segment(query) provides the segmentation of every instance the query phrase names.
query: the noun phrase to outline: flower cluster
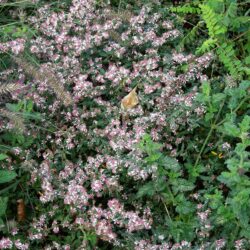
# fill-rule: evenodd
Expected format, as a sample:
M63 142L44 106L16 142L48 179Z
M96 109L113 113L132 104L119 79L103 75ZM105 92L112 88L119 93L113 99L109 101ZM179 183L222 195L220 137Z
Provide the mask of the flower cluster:
M9 52L9 51L17 55L18 54L24 51L25 45L25 41L26 43L25 39L19 38L18 39L3 43L0 43L0 51L1 53L5 52Z

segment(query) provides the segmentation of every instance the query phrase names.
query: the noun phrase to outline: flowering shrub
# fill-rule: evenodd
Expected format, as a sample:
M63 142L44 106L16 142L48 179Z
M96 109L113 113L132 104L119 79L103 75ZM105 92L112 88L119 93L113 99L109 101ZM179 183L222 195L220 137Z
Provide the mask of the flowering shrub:
M28 20L37 33L31 40L18 39L0 44L0 52L10 53L15 67L2 73L2 77L8 78L12 75L20 82L22 101L8 106L9 110L19 113L24 119L25 127L22 134L14 130L13 121L7 116L1 126L12 139L17 133L20 139L10 145L17 146L15 154L6 153L9 157L3 161L5 168L25 173L24 184L28 195L18 194L18 198L24 198L27 205L27 220L3 230L5 237L0 240L0 249L89 249L157 249L190 249L198 246L202 249L215 246L221 250L225 245L224 235L219 233L219 238L212 236L212 243L208 239L213 233L211 214L212 210L197 191L199 184L196 176L205 171L204 167L199 165L200 154L192 170L189 160L185 159L184 148L195 157L197 153L197 145L186 144L197 130L198 122L212 110L207 111L205 84L203 84L204 98L198 92L202 82L208 81L209 65L214 56L210 53L198 57L193 54L175 51L175 45L181 36L175 16L157 4L145 5L138 9L117 13L108 4L99 8L95 1L75 0L60 10L53 10L48 4L38 10L37 14ZM127 109L121 108L121 100L135 88L139 104ZM3 143L10 143L9 138L2 138ZM245 244L243 239L236 244L240 245Z

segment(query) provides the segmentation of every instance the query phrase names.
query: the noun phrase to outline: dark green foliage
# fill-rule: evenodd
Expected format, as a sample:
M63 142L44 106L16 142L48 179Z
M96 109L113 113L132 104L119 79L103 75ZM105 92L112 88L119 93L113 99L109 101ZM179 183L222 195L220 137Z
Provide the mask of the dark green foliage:
M158 169L153 180L148 182L140 187L136 195L137 199L142 199L143 197L147 199L147 201L152 200L152 204L156 206L151 208L159 214L159 218L161 218L160 214L165 210L166 214L166 225L170 231L167 231L162 232L165 237L173 238L177 242L183 239L190 241L195 238L195 229L197 225L197 220L192 215L195 211L195 204L188 199L188 194L194 190L195 186L192 181L183 178L181 171L181 166L176 159L168 156L160 151L162 145L153 142L149 135L145 135L143 139L138 146L140 150L146 153L146 157L144 159L146 166L154 165ZM156 202L158 199L159 203Z
M203 93L198 96L198 100L208 107L208 111L205 117L205 121L211 124L207 133L207 137L201 152L201 158L197 157L196 166L200 163L204 164L208 163L204 155L208 152L208 143L213 144L211 151L214 156L222 159L225 158L225 161L212 161L214 165L214 175L217 176L217 184L213 183L213 187L210 194L207 189L205 196L209 200L209 205L214 214L214 227L218 228L222 226L224 232L230 231L233 225L237 225L237 229L234 234L230 236L230 244L239 237L244 237L249 238L249 225L250 219L249 208L249 178L248 176L250 164L249 166L250 155L247 149L250 145L249 135L250 127L250 116L245 114L249 108L249 93L250 81L242 81L238 88L227 86L222 94L208 83L203 83ZM225 149L218 147L224 141L231 142L229 148ZM215 152L224 151L221 155ZM228 168L225 170L224 162Z
M15 172L7 170L0 170L0 184L2 184L13 180L17 176Z

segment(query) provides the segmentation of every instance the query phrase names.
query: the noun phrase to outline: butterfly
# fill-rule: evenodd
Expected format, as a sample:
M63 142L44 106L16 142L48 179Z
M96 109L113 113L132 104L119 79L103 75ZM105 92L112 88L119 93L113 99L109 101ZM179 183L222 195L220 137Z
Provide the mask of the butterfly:
M135 107L139 102L139 101L136 91L137 87L135 87L131 92L122 99L121 104L121 109L125 111L129 110Z

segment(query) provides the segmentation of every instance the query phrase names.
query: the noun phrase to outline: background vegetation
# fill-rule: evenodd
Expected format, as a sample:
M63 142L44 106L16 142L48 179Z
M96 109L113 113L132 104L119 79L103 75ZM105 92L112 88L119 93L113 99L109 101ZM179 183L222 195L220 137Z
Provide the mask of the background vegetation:
M0 1L0 189L0 229L3 236L0 240L0 249L249 249L250 231L250 171L249 155L250 141L250 96L249 65L250 61L249 2L229 0L171 1L106 1L95 1L93 11L91 4L83 9L83 1L28 1ZM139 104L129 110L121 110L120 102L136 86ZM88 50L80 46L86 42L84 33L89 29L91 40ZM74 6L74 27L68 17L70 6ZM105 27L107 23L106 37L102 38ZM163 43L155 38L167 39ZM56 38L61 34L62 40Z

